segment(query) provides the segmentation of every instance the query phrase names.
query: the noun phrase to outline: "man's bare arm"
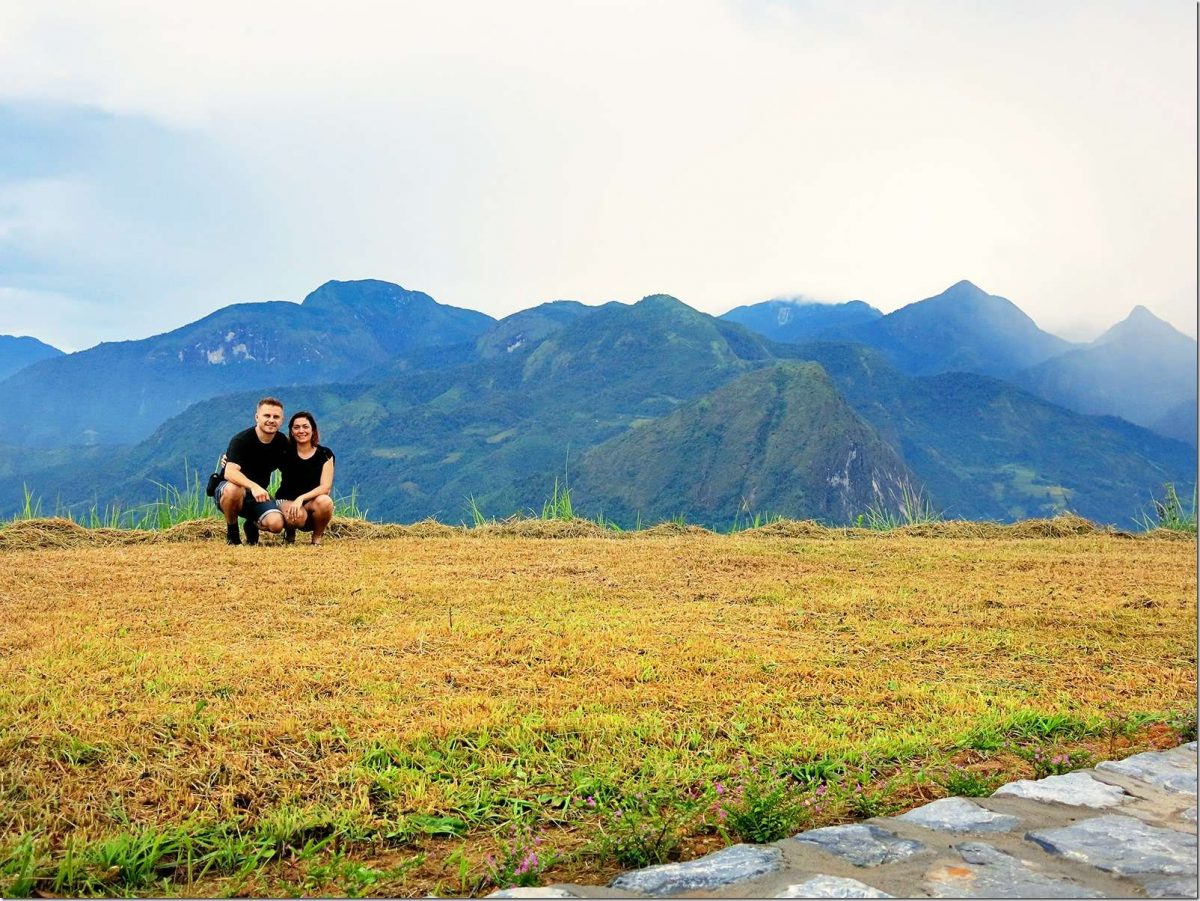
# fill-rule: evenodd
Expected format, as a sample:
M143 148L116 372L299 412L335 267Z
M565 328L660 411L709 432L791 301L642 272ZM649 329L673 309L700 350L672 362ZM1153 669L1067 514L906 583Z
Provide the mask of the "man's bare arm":
M226 462L224 478L231 483L251 491L252 495L256 501L263 502L269 499L269 495L266 489L246 477L239 465L233 462Z

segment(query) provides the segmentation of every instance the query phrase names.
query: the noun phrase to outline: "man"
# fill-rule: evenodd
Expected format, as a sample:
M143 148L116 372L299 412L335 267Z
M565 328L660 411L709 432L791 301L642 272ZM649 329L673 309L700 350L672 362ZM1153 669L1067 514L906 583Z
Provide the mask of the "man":
M273 472L281 467L289 447L289 440L279 431L283 418L283 404L272 396L258 401L255 417L255 426L238 433L231 439L224 457L223 479L218 484L212 496L224 515L227 527L227 544L241 545L237 517L245 518L246 543L253 546L258 543L260 528L277 534L284 529L284 517L276 502L271 500L267 488Z

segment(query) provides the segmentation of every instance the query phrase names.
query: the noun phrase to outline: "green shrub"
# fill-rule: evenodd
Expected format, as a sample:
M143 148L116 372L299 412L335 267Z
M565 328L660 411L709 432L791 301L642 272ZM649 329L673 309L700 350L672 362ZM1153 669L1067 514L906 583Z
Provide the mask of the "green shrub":
M760 766L751 769L742 774L730 789L718 782L715 787L717 798L713 803L720 827L748 842L767 843L781 839L801 830L812 814L823 808L825 789L823 784L817 788L812 797L805 797L806 793L797 781L779 772Z
M942 783L949 795L965 797L986 797L991 795L999 786L1003 780L998 777L991 777L978 775L968 770L955 767L951 769Z

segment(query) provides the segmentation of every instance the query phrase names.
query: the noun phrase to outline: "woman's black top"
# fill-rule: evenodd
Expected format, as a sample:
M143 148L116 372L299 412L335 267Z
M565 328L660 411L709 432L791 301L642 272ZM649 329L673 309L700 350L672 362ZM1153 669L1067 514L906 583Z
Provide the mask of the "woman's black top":
M329 448L318 444L314 453L307 459L300 458L294 448L290 448L281 467L282 480L276 495L277 499L292 500L320 485L322 470L325 462L334 459L334 454Z

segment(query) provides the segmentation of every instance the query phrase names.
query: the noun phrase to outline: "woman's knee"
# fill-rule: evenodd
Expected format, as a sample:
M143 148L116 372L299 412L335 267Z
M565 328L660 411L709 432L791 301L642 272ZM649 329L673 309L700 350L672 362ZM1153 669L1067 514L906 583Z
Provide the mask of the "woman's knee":
M278 533L282 531L284 527L284 517L281 511L276 510L265 514L259 522L260 528L273 533Z

